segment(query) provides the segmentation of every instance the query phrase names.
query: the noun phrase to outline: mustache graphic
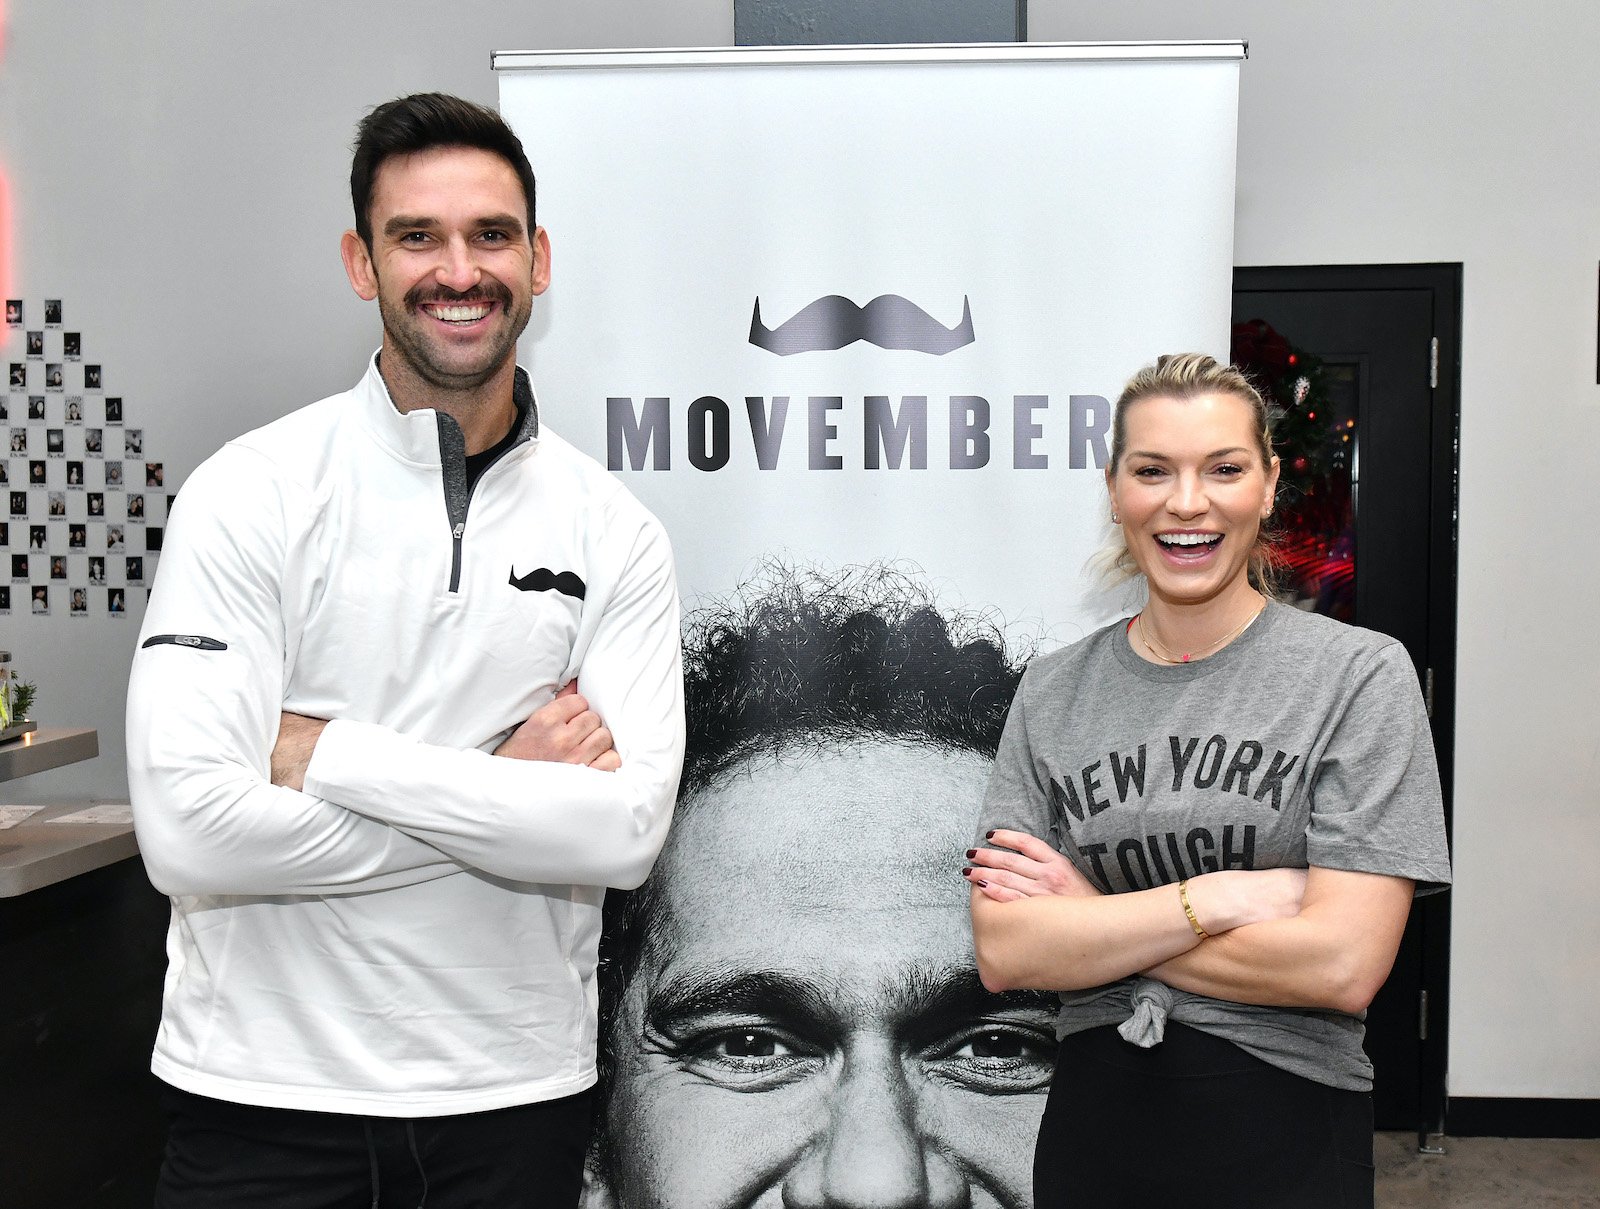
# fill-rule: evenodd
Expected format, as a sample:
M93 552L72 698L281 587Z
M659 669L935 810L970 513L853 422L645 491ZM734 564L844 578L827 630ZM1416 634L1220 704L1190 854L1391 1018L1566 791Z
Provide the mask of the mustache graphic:
M806 351L837 350L860 339L884 349L917 351L941 356L975 341L969 298L964 297L961 321L953 327L945 327L918 306L900 295L888 294L874 298L863 307L840 295L827 295L808 304L789 319L770 329L762 323L760 297L755 300L748 342L782 357Z
M521 591L548 591L553 589L558 592L581 601L585 599L586 585L581 577L570 571L555 573L544 567L537 568L522 576L517 576L513 565L510 572L509 584Z

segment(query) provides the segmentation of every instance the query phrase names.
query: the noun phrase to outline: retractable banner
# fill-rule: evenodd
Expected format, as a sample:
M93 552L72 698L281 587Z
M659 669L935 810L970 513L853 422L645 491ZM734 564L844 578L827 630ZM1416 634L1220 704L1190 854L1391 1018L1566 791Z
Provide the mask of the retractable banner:
M612 901L602 973L602 1120L587 1191L589 1206L871 1203L1029 1206L1032 1139L1051 1074L1052 1010L1042 996L986 994L975 975L961 867L1019 665L1112 619L1119 604L1084 569L1108 533L1104 479L1113 399L1131 373L1165 351L1228 352L1239 42L1220 43L497 54L502 109L525 143L538 178L537 218L553 240L553 280L524 341L545 424L613 470L671 533L686 607L690 749L675 831L645 890Z

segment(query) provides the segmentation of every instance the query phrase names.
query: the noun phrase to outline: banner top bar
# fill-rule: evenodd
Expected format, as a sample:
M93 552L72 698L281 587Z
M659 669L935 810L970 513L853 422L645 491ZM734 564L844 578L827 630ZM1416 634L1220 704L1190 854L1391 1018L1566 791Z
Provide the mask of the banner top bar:
M843 46L752 47L538 51L491 51L491 70L557 69L625 67L712 67L783 66L805 64L857 64L1016 61L1161 61L1242 60L1248 56L1248 44L1244 40L1150 41L1060 43L930 44Z

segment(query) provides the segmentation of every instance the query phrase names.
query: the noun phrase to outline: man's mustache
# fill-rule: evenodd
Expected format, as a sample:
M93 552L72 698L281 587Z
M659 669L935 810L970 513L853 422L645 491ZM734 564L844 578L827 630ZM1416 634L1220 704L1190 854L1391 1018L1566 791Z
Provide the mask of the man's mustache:
M943 355L975 341L969 298L964 297L962 319L953 327L945 327L918 306L900 295L888 294L874 298L863 307L840 295L827 295L808 304L789 319L770 329L762 323L760 297L755 300L748 342L781 356L810 351L835 350L861 339L884 349L905 350Z
M510 306L510 291L499 282L487 281L478 284L467 291L459 293L435 286L425 287L421 285L412 288L403 298L408 308L413 309L429 303L441 303L451 305L468 305L479 302L498 302Z

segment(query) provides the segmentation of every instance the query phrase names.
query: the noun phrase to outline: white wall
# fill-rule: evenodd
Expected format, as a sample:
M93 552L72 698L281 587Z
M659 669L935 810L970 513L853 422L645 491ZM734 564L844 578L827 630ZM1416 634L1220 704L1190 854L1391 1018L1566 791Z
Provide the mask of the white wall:
M1465 264L1459 692L1450 1090L1454 1095L1599 1097L1600 905L1591 868L1600 852L1600 669L1589 602L1600 596L1600 559L1591 554L1600 390L1595 384L1595 264L1600 255L1600 93L1592 83L1600 9L1588 0L1515 5L1506 0L1351 0L1271 6L1237 1L1124 0L1116 6L1033 0L1028 23L1034 40L1247 36L1252 52L1242 74L1237 255L1240 264L1460 261ZM18 244L13 297L58 297L146 433L146 449L175 483L227 438L351 381L376 337L376 317L347 291L335 245L348 220L347 147L355 121L372 103L432 87L494 102L489 50L621 45L720 45L732 40L732 0L589 0L585 4L387 0L362 3L153 1L86 6L26 0L11 4L0 74L0 161L12 183ZM122 795L121 694L138 619L40 622L16 613L0 621L0 641L40 683L44 719L99 726L107 754L94 764L0 787L4 801Z
M103 363L107 393L124 397L129 425L144 427L147 458L164 461L169 488L229 438L354 382L378 338L377 313L351 293L339 261L338 237L349 224L349 148L356 122L374 104L408 92L439 89L495 105L491 50L731 44L732 0L585 0L582 4L505 0L373 0L367 3L321 3L314 0L161 0L83 5L55 0L12 0L0 58L0 167L12 185L16 265L5 296L28 300L28 327L38 327L40 299L62 298L68 330L82 332L86 361ZM38 681L41 723L97 726L103 754L97 761L0 786L0 803L126 797L121 723L126 676L142 615L142 591L132 591L126 618L70 619L61 600L48 620L28 616L26 591L0 623L0 648L12 651L19 672ZM4 360L22 360L21 333L15 333Z
M1600 451L1600 386L1596 385L1596 268L1600 255L1600 88L1594 87L1600 8L1590 0L1405 0L1349 0L1270 5L1234 0L1123 0L1113 5L1031 0L1028 32L1037 41L1245 37L1251 48L1242 76L1235 260L1243 265L1460 261L1464 266L1455 858L1449 1092L1458 1096L1600 1097L1600 896L1593 887L1600 850L1600 677L1594 602L1600 595L1600 559L1593 553Z

